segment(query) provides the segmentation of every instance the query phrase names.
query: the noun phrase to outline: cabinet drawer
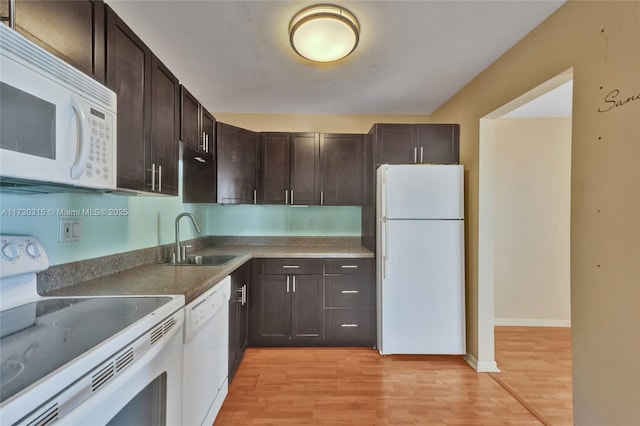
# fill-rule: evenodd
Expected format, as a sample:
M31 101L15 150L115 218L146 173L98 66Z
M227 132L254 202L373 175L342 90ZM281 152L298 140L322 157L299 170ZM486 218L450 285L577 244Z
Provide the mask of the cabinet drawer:
M375 263L373 258L341 258L339 259L327 259L325 263L326 271L327 274L373 274L375 269Z
M325 333L326 343L340 345L369 346L373 344L373 330L375 325L373 309L325 309Z
M374 307L374 275L327 275L325 278L325 307Z
M264 259L262 262L262 273L265 274L292 275L317 274L323 274L324 261L320 259L284 258L282 259Z

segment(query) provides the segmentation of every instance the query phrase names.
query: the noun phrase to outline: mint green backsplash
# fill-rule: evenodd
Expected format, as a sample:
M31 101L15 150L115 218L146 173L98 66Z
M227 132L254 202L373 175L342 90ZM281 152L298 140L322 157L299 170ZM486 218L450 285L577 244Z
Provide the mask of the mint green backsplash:
M207 214L207 228L211 235L224 236L234 235L239 236L361 236L361 208L350 206L292 206L270 205L210 205Z
M41 240L49 256L52 265L92 258L170 243L174 241L174 223L176 215L184 211L192 212L199 222L203 235L276 236L360 236L360 207L338 207L318 206L302 207L246 205L182 204L180 197L123 196L119 195L90 193L24 195L2 192L0 196L0 234L33 235ZM81 242L59 243L60 218L81 218ZM198 236L187 219L181 221L181 238L186 240ZM102 209L97 216L91 216L86 213L90 210ZM44 213L37 216L26 216L19 213ZM126 215L116 216L109 213L121 213Z

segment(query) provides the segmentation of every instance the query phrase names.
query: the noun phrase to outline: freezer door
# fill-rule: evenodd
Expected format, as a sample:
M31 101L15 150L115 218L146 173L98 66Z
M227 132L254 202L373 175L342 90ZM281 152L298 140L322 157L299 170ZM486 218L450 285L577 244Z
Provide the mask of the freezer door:
M381 165L378 171L381 175L379 179L379 216L394 219L460 219L464 218L463 205L463 166L459 165Z
M463 251L463 221L437 221L431 220L411 221L405 220L397 221L380 221L378 284L378 323L379 336L378 347L381 354L465 354L464 256Z

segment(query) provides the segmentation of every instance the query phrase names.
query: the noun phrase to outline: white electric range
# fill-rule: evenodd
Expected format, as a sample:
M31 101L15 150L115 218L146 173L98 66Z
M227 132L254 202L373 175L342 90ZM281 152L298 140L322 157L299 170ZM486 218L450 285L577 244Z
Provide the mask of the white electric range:
M0 425L15 425L82 424L87 425L169 425L180 424L182 417L182 346L184 315L184 296L63 297L53 298L38 296L36 286L36 272L49 268L48 256L39 240L26 236L0 236L1 253L0 284Z

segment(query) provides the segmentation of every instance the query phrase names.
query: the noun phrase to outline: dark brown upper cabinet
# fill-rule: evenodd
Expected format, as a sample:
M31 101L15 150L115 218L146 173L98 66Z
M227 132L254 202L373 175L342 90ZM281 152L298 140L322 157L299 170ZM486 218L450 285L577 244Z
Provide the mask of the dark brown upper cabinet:
M52 0L46 1L24 0L15 0L15 29L23 35L46 50L102 83L105 83L105 50L104 4L102 0ZM0 6L0 16L9 20L9 12L8 1L1 1Z
M301 205L320 204L319 185L319 168L320 138L318 133L299 133L263 132L260 138L260 178L258 199L261 204L294 204Z
M199 151L206 153L215 153L215 119L185 87L181 85L181 113L180 140Z
M363 205L363 168L365 136L361 134L322 134L320 142L320 169L321 173L320 186L320 205Z
M265 132L261 134L260 153L260 180L258 192L259 203L268 204L319 205L362 205L363 161L365 136L358 134L334 134Z
M320 205L319 174L320 164L319 158L320 152L320 135L317 133L294 133L291 135L290 168L290 185L289 204L296 205Z
M217 202L224 204L257 204L257 170L258 134L248 130L218 122L216 131L217 135Z
M455 124L375 124L370 132L374 140L375 150L375 164L407 164L422 163L445 164L457 164L459 160L459 125Z
M118 188L169 195L177 195L178 128L179 124L179 84L177 79L153 54L137 35L107 6L106 11L106 54L107 62L106 85L118 95L118 127L117 131L118 145Z
M290 155L291 137L290 133L276 132L264 132L260 134L260 163L258 197L258 202L262 204L289 204L290 190Z
M183 182L182 199L184 203L217 203L217 196L216 185L217 175L216 164L214 154L210 153L203 153L194 149L189 145L185 143L180 143L182 165L183 167Z

